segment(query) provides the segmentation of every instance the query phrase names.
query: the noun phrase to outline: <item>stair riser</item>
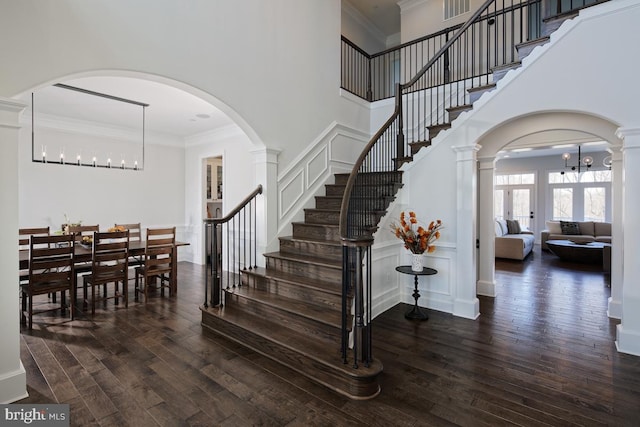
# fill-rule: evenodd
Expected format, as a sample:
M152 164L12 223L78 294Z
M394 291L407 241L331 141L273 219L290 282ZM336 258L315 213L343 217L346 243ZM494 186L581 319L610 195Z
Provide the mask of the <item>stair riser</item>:
M318 340L322 340L328 343L339 343L341 335L340 330L340 325L328 325L315 320L306 318L295 313L289 312L276 307L270 306L258 301L242 297L242 296L227 292L225 299L226 307L231 307L235 310L245 311L254 315L265 318L282 326Z
M320 258L340 262L342 259L342 247L334 244L323 244L318 242L294 240L280 240L280 252L286 253L297 254L303 253Z
M318 196L316 199L316 208L321 209L331 209L338 210L341 208L342 198L331 198L322 196Z
M339 225L340 214L339 210L331 211L305 210L305 222L310 223L320 224Z
M326 266L298 261L278 258L266 257L267 264L265 268L269 269L295 275L299 277L315 279L320 278L324 281L330 282L341 283L342 277L341 267L333 268Z
M280 345L242 328L233 325L221 318L203 311L202 318L203 331L207 334L221 336L251 349L305 376L315 382L351 398L360 399L367 399L375 397L380 391L376 375L364 376L353 376L331 368L287 347ZM339 343L336 347L336 357L339 358Z
M332 293L317 289L300 286L296 284L267 277L255 275L244 274L242 277L243 286L251 286L257 289L265 291L284 297L325 305L332 310L341 311L341 295L337 293ZM336 282L335 287L336 292L342 286Z
M400 183L402 180L402 172L386 172L377 174L376 175L381 182L390 183ZM349 174L335 174L335 185L346 185L348 181Z
M355 187L352 193L357 196L378 197L383 196L394 196L398 190L398 185L381 181L378 183L368 183L368 185L356 186ZM340 185L336 186L332 185L330 186L326 186L326 196L343 196L345 187Z
M293 237L297 239L328 240L326 241L340 242L339 227L321 226L312 225L310 224L297 223L293 225Z

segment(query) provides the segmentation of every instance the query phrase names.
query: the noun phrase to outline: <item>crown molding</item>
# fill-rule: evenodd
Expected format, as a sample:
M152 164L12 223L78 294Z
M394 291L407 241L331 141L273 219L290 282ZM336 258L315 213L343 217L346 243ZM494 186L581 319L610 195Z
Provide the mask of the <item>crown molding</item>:
M342 10L359 24L366 28L377 41L382 45L387 46L387 37L385 33L370 20L366 17L358 10L346 0L342 0Z
M406 12L408 12L412 9L416 7L421 6L427 3L430 0L402 0L397 3L400 8L401 12L401 15Z

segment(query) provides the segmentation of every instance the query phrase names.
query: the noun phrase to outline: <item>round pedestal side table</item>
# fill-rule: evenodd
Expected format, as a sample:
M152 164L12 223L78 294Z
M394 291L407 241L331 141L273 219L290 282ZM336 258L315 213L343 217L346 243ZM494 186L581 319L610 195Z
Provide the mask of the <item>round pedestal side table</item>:
M414 275L414 288L413 297L415 301L414 307L405 314L405 318L412 320L427 320L429 315L422 311L418 305L418 300L420 296L418 289L418 276L424 276L433 275L437 274L437 270L433 269L434 268L423 267L422 271L413 271L410 265L405 266L397 266L395 271L401 272L399 273Z

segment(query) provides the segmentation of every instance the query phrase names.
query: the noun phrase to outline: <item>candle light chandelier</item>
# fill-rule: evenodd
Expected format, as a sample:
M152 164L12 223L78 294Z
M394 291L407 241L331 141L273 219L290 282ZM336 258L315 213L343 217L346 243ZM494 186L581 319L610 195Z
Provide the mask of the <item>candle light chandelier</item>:
M93 167L98 168L142 170L144 165L145 125L145 110L149 104L59 83L54 85L50 88L66 89L69 93L74 93L80 96L87 95L95 99L102 99L108 102L114 102L118 105L127 106L135 110L124 109L120 112L121 116L130 115L129 121L139 119L136 140L133 144L125 142L130 137L122 135L133 133L129 128L130 124L123 126L118 134L118 124L108 125L113 130L113 136L97 135L93 138L82 140L71 138L76 132L68 133L63 143L60 139L53 141L42 140L39 149L36 148L35 134L36 122L36 115L34 94L32 93L31 111L32 129L32 161L40 163ZM61 109L65 104L74 105L85 105L82 99L61 97L59 101ZM89 110L98 103L87 99L85 110ZM47 98L44 103L51 104L51 98ZM82 118L76 121L82 128ZM111 104L108 108L114 108Z

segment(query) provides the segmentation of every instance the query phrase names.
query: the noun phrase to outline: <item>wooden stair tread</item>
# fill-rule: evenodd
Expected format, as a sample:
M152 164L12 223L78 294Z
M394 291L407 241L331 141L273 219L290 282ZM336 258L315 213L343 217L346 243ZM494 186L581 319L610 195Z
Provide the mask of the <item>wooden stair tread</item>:
M269 292L254 288L250 286L241 286L231 290L227 290L228 293L233 294L288 312L311 319L323 324L339 328L341 324L341 313L328 307L327 305L320 305L312 302L295 299L273 294Z
M243 272L245 274L261 275L266 278L298 285L298 286L308 288L319 291L340 296L342 291L334 290L331 287L335 287L335 283L326 281L316 278L303 278L303 277L271 269L266 269L262 267L259 267L252 270Z
M382 372L382 365L378 360L374 359L369 367L365 367L361 362L358 369L352 369L352 363L343 364L340 353L340 343L336 342L329 346L324 340L312 339L305 335L268 320L240 310L224 306L226 307L217 307L201 308L202 311L237 326L274 343L281 347L291 350L319 363L350 377L363 377L374 376ZM244 341L240 344L251 347L251 343ZM238 337L226 336L234 341L238 341ZM273 357L275 355L267 355Z
M266 257L302 262L326 267L342 269L342 263L338 261L334 261L326 259L321 259L315 256L302 255L298 254L278 252L271 252L263 254Z

